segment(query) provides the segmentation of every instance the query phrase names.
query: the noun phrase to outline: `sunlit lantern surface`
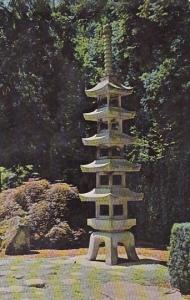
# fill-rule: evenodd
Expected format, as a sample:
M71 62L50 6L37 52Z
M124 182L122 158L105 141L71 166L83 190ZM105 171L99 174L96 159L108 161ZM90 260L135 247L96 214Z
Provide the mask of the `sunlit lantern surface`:
M105 77L94 87L85 91L87 96L97 99L97 109L88 113L84 113L85 120L92 121L97 123L97 133L91 137L83 138L83 144L87 146L93 146L97 148L96 160L86 165L81 166L82 171L88 173L96 173L96 187L91 191L80 195L81 201L90 201L95 202L95 218L88 219L87 224L92 227L95 231L91 234L89 248L87 256L89 260L96 260L99 248L102 243L105 243L106 253L106 263L110 265L117 264L118 260L117 245L121 244L125 247L127 254L129 260L136 261L138 257L135 250L135 243L133 234L128 230L136 224L136 219L128 219L128 201L141 201L143 198L143 194L132 191L127 187L127 183L126 176L127 172L137 172L141 169L139 164L134 164L128 161L125 156L125 146L137 144L137 139L123 132L123 125L126 120L135 118L136 113L133 111L129 111L123 108L123 102L127 101L127 96L133 93L133 88L127 87L120 83L116 76L113 75L112 64L111 31L111 25L105 25L103 30L104 42Z

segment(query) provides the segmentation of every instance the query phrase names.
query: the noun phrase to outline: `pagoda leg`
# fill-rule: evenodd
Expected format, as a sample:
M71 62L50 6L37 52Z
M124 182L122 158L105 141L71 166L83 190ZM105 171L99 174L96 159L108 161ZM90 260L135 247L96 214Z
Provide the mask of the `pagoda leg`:
M117 239L114 238L115 236L110 235L110 237L106 237L105 239L106 255L106 264L111 265L116 265L118 260L117 245Z
M131 232L127 232L125 233L125 237L122 241L123 246L124 245L128 258L128 260L133 261L139 261L139 259L136 252L135 245L135 241L134 236Z
M90 237L90 240L88 252L87 256L88 260L96 260L97 255L98 253L99 247L102 241L102 239L98 236L97 235L95 232L93 232Z
M96 260L96 259L101 242L105 242L106 254L106 264L111 265L116 265L118 261L118 254L117 249L118 243L122 243L125 248L128 258L129 261L139 261L135 248L135 241L134 236L131 232L127 231L123 232L112 233L104 232L93 232L90 237L89 249L88 252L87 256L88 260Z

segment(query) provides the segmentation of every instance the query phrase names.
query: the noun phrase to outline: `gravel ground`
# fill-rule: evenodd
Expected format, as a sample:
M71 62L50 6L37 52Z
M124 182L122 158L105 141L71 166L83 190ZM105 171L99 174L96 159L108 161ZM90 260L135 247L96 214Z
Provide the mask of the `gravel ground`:
M30 256L4 257L0 257L0 300L74 300L110 300L149 300L178 300L182 299L180 293L170 289L168 272L166 266L154 259L140 256L140 263L130 263L124 258L120 260L120 264L116 266L108 266L103 262L104 257L100 255L97 262L91 262L87 261L84 255L77 256L74 250L73 256L43 257Z

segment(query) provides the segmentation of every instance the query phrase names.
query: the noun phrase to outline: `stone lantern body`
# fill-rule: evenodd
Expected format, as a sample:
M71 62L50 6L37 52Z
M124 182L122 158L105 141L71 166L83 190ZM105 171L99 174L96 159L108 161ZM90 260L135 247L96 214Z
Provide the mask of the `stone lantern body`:
M117 251L118 242L125 247L129 260L138 260L135 248L134 236L129 230L132 226L136 225L136 219L128 219L128 201L139 201L143 199L143 194L134 192L127 187L126 176L126 172L138 172L140 169L140 165L131 163L125 158L125 147L136 143L137 139L124 133L123 126L124 121L135 118L136 113L133 111L129 111L123 108L122 104L133 91L133 88L127 87L120 83L113 74L112 67L111 38L111 29L109 25L104 26L104 45L105 67L105 77L94 87L85 91L87 96L97 99L97 108L92 112L84 113L85 120L90 121L97 122L97 132L94 136L87 138L83 138L83 144L87 146L93 146L97 148L97 154L96 158L92 163L81 166L82 171L88 173L96 173L96 187L91 191L80 195L81 201L90 201L95 202L95 218L88 219L87 224L96 230L91 234L88 255L88 260L95 260L97 256L100 244L105 243L106 251L106 263L112 265L117 263L118 256Z

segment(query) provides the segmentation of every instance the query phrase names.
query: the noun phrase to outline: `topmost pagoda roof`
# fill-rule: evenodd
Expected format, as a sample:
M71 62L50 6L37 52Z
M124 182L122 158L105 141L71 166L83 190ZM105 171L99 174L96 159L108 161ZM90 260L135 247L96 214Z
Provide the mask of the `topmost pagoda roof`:
M101 82L100 82L94 87L90 89L85 90L87 96L89 97L106 96L106 95L115 96L117 95L124 96L131 94L133 92L133 88L131 87L127 87L122 84L119 83L114 80L112 80L111 76L106 76L108 77L103 78Z
M106 77L102 78L100 82L97 85L90 89L85 90L87 96L89 97L108 96L125 96L130 94L134 91L132 87L126 87L125 85L121 84L119 80L115 77L115 74L112 67L112 55L111 34L111 28L110 24L106 24L108 25L105 25L103 30L104 44L104 62L105 68L104 73Z

